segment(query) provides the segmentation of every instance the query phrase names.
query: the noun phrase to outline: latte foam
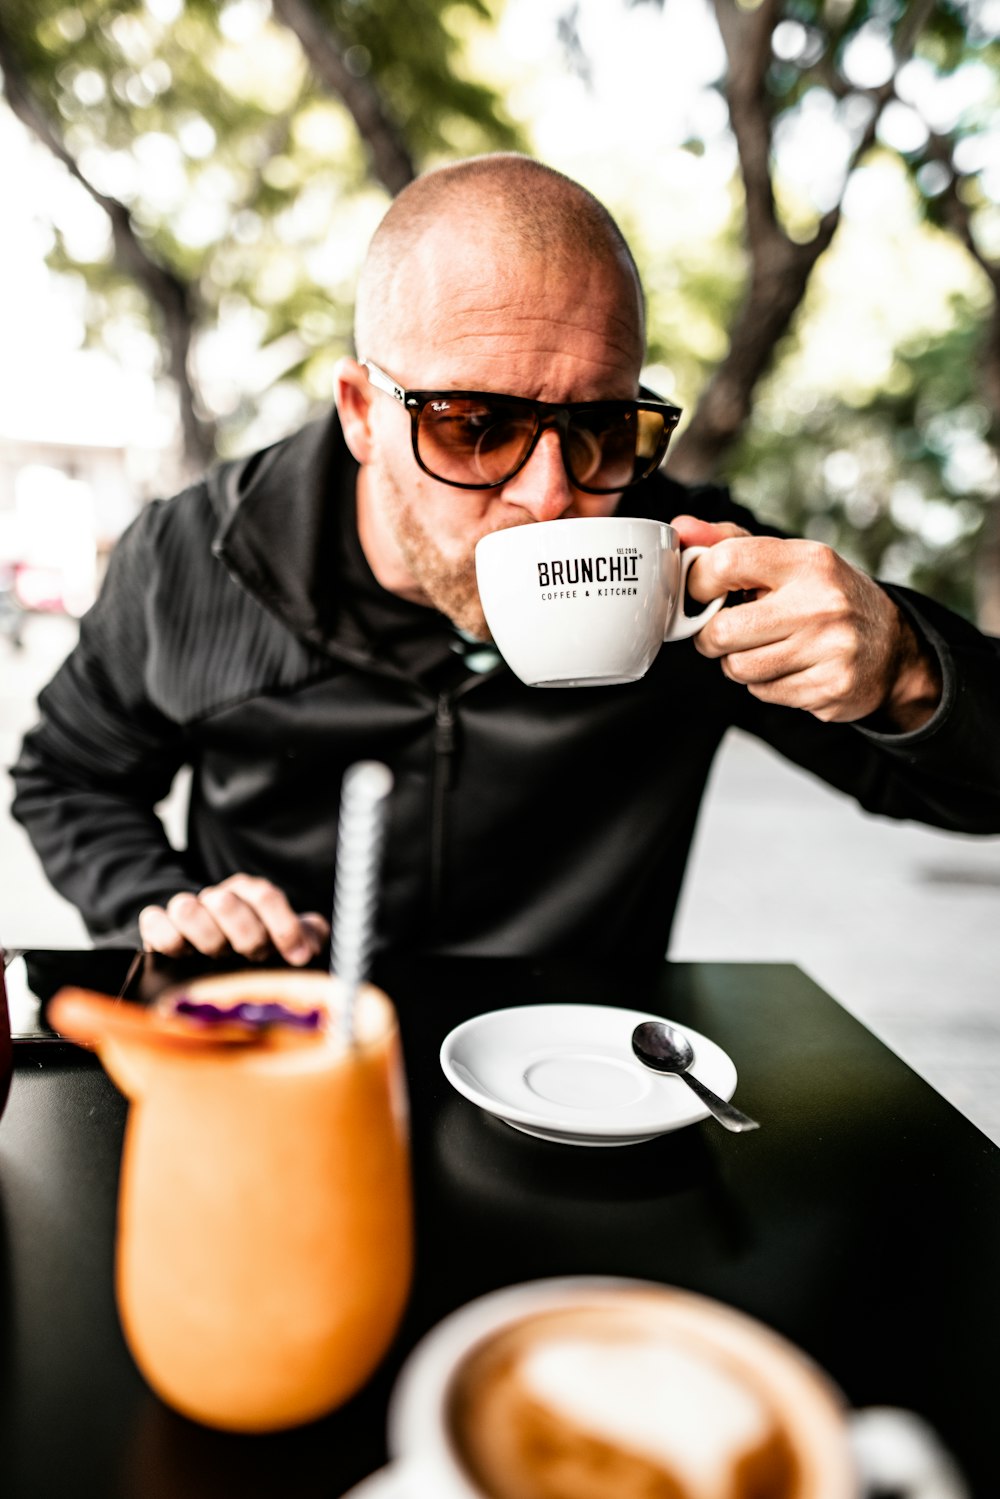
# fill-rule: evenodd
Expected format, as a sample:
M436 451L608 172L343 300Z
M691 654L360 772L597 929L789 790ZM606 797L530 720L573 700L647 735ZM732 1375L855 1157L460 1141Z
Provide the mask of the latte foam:
M796 1443L781 1401L747 1362L688 1327L673 1328L640 1297L630 1306L620 1298L613 1306L569 1308L530 1316L486 1340L467 1357L453 1380L450 1407L451 1432L462 1463L486 1499L803 1499L814 1491L796 1456Z

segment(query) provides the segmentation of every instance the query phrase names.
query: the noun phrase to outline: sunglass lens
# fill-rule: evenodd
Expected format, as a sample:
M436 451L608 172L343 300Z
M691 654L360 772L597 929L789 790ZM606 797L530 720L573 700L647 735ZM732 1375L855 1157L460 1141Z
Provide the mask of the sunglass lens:
M638 430L636 438L636 462L644 468L651 462L659 462L663 457L670 433L673 429L661 412L639 408L637 412Z
M567 462L574 482L582 487L610 492L627 487L645 470L644 436L638 424L636 410L619 408L577 415L569 424Z
M534 436L537 421L531 413L495 402L461 398L431 400L421 411L417 431L419 457L427 469L440 479L461 484L497 485L505 481L519 465Z

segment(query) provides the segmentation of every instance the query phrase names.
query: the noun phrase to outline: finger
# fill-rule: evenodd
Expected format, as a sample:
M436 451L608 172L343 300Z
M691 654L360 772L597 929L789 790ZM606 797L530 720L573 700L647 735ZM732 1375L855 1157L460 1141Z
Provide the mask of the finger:
M793 708L808 712L823 722L851 722L871 711L878 705L875 697L868 701L860 698L855 684L846 682L842 672L823 663L798 672L793 672L768 680L744 683L749 693L762 702Z
M229 945L235 952L252 959L261 959L271 950L271 940L267 929L253 908L230 887L224 884L204 889L199 893L199 902L210 914Z
M850 619L822 614L801 618L796 614L785 615L781 610L766 604L741 606L732 612L744 613L744 627L731 629L727 626L711 634L704 647L705 653L721 656L728 662L735 679L752 680L772 680L815 667L822 669L845 692L854 692L864 674L866 661L865 637Z
M722 540L749 535L746 530L730 522L711 523L690 515L681 515L674 518L670 523L679 535L682 547L695 546L713 546Z
M719 652L725 674L733 680L744 684L774 682L809 671L817 671L839 691L847 693L853 690L857 673L857 636L842 624L825 628L815 627L812 622L803 628L794 620L783 619L776 611L761 610L765 616L764 628L750 627L729 651ZM741 606L745 613L752 613L757 606Z
M734 652L721 657L722 670L729 679L743 686L774 684L813 669L815 662L798 660L791 650L776 649L770 646L759 649Z
M834 721L838 714L839 703L836 695L823 686L822 674L813 669L770 680L745 684L749 693L761 702L806 711L825 721Z
M144 908L140 911L138 923L141 943L145 951L156 952L172 957L179 957L191 951L190 945L173 924L164 908L152 905Z
M236 874L223 882L223 887L233 892L255 913L273 946L287 962L298 965L309 962L318 950L314 926L304 924L292 907L284 893L269 881L245 874Z
M331 933L330 922L320 914L315 912L300 913L299 919L303 927L312 939L315 956L326 949L330 941Z
M210 956L217 956L226 949L227 939L212 916L202 903L201 898L189 892L180 892L167 902L166 913L175 928L197 952Z
M695 598L705 599L733 591L761 589L772 591L796 579L814 591L829 586L838 567L842 565L836 553L821 544L768 537L741 536L722 540L698 558L691 567L688 580L689 590Z
M717 658L778 644L792 638L796 628L796 622L769 604L770 595L765 594L761 601L733 605L717 614L694 638L696 649L708 658Z

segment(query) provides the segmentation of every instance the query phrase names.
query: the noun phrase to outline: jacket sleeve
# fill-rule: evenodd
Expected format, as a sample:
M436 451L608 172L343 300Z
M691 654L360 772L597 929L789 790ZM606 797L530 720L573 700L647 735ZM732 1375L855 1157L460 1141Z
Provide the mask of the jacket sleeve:
M921 792L924 820L966 832L1000 832L1000 640L983 633L944 606L911 590L891 585L882 585L909 619L915 631L937 655L942 675L942 700L932 718L919 729L907 734L886 734L867 728L863 720L854 730L892 763L912 775Z
M155 545L163 510L158 503L147 507L117 543L97 603L82 620L78 644L39 699L39 723L26 735L12 773L16 791L11 812L27 831L51 883L79 909L91 935L97 940L136 936L135 915L147 903L161 903L179 890L197 890L202 883L170 844L155 809L186 757L183 731L155 706L148 688L156 669L147 614L156 570Z
M919 637L937 657L942 677L942 699L933 717L918 730L897 734L878 732L863 721L848 725L824 724L804 711L760 703L744 688L733 683L732 722L763 739L788 758L854 798L868 811L895 818L914 820L958 832L981 834L1000 833L1000 639L988 636L944 606L907 588L879 583L907 617ZM750 511L734 503L726 488L709 485L690 490L686 497L693 512L710 521L733 521L756 534L785 535L780 530L760 524Z
M971 834L1000 834L1000 641L984 634L945 607L907 589L882 584L909 619L918 634L936 654L944 683L941 702L929 722L911 732L892 734L870 729L864 720L851 724L824 724L807 712L758 702L745 688L734 687L739 696L732 721L764 740L788 758L854 798L869 812Z

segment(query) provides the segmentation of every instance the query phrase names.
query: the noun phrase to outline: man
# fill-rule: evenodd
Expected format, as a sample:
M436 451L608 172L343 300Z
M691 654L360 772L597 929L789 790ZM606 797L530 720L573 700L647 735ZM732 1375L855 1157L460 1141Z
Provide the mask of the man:
M156 951L279 953L292 962L307 962L328 938L339 786L345 768L360 757L385 760L394 772L380 914L383 943L434 952L663 956L708 768L727 727L738 724L878 812L968 831L1000 831L1000 660L996 644L929 600L875 583L824 546L767 535L718 488L683 489L657 472L623 492L605 493L572 470L574 440L601 449L589 414L551 409L569 403L607 401L608 422L626 422L644 358L644 305L634 261L608 213L578 185L524 157L501 155L464 161L422 177L396 198L375 236L357 290L355 358L338 366L335 416L247 460L227 464L172 502L148 506L117 547L99 603L82 623L80 644L41 698L41 723L27 736L16 769L15 815L27 826L53 883L78 905L97 941L138 933ZM529 690L488 652L472 557L477 539L495 528L618 511L672 520L685 544L710 545L689 574L692 597L738 596L691 642L663 651L641 683L600 689ZM483 487L466 409L460 422L450 392L494 392L544 403L502 480ZM153 809L182 764L194 767L187 851L170 849ZM493 443L504 411L487 393L473 417Z

